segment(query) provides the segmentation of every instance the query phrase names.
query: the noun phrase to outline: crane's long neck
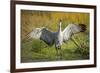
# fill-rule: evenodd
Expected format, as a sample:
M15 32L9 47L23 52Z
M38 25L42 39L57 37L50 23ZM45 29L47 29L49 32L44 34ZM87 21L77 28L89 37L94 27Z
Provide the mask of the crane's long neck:
M58 32L62 32L61 27L62 22L60 21Z

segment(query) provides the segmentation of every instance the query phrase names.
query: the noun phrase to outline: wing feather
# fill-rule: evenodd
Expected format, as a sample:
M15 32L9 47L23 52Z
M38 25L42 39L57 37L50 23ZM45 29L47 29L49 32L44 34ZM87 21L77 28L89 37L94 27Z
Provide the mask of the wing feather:
M63 41L65 42L71 38L72 34L72 32L70 28L70 25L68 25L63 31Z
M47 28L43 27L44 28L37 28L35 29L29 34L30 38L43 40L46 44L51 45L55 44L54 43L55 37L55 33L51 31L50 32Z
M44 28L36 28L34 29L29 33L29 37L35 39L40 39L41 33L42 35L42 29Z

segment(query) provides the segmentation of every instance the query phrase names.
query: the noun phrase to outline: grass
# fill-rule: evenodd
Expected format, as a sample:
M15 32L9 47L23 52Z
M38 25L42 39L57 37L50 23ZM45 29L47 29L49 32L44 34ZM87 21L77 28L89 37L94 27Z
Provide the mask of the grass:
M77 24L81 23L86 24L87 28L86 34L82 33L75 34L72 38L74 38L76 42L77 41L79 46L81 46L81 48L77 47L74 42L70 40L62 45L61 54L62 52L62 59L59 60L82 60L89 59L89 35L88 37L89 33L88 34L89 30L89 13L83 13L67 12L52 12L46 11L48 12L40 11L25 10L21 10L21 40L22 38L21 45L21 62L37 62L52 61L56 61L57 59L55 46L53 45L54 46L49 46L42 41L40 40L33 39L27 40L29 39L25 38L28 33L33 29L39 27L44 27L44 26L51 30L56 31L57 31L58 27L57 28L59 20L62 19L63 23L62 28L63 30L68 24L73 23Z
M48 46L42 41L34 39L30 39L32 40L26 40L22 42L22 44L21 48L22 46L21 51L21 61L24 62L34 62L49 61L56 61L57 59L56 60L57 55L56 54L56 50L54 45L52 46ZM78 60L89 59L89 47L85 47L89 45L84 45L85 48L80 48L74 44L75 43L70 40L68 42L63 44L62 47L61 51L62 55L62 59L60 60Z

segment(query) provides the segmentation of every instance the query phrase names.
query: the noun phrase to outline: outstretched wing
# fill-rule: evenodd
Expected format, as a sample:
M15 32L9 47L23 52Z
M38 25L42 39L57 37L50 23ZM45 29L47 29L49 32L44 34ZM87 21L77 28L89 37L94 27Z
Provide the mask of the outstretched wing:
M39 39L40 39L41 33L42 35L42 29L44 28L36 28L34 29L30 32L28 36L30 37L28 38Z
M63 41L65 42L71 38L72 32L69 25L63 30L62 35L63 33Z
M54 43L55 35L57 33L53 32L52 32L47 29L43 27L44 28L37 28L32 31L29 35L30 38L43 40L46 44L51 45L55 44Z
M84 32L86 29L86 25L84 24L80 24L78 25L74 24L70 24L64 29L63 34L63 41L65 42L71 38L72 34L74 34L80 32Z

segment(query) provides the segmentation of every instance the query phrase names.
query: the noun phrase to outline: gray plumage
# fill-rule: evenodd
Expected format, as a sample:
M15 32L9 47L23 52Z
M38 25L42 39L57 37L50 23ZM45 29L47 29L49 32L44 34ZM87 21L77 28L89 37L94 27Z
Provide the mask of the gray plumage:
M84 24L79 25L73 24L69 24L62 32L61 26L62 22L60 20L59 28L57 32L53 32L44 27L40 28L38 28L32 29L34 30L30 32L29 35L30 38L43 40L46 44L51 45L55 44L57 48L58 47L62 45L62 44L70 39L72 35L76 33L85 31L85 26L83 27L80 26Z

